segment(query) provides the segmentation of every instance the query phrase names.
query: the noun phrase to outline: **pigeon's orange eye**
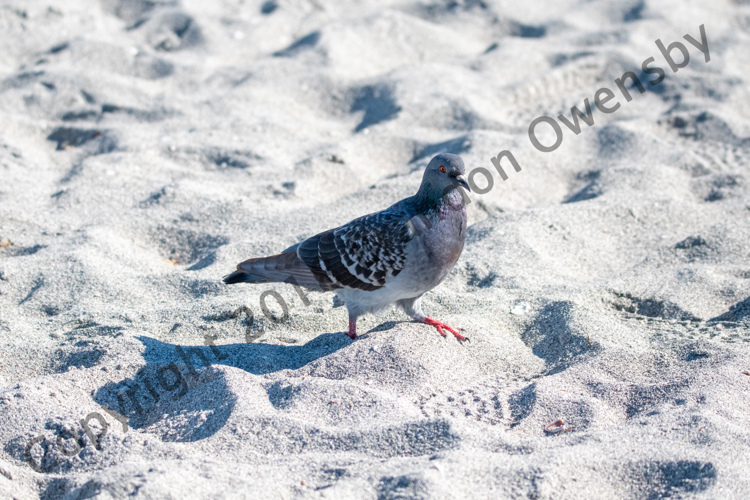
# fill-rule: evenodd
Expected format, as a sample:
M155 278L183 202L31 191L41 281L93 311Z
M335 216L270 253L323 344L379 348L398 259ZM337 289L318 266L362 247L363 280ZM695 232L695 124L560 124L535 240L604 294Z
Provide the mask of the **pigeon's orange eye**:
M440 166L440 172L442 173L446 173L446 168L444 166Z

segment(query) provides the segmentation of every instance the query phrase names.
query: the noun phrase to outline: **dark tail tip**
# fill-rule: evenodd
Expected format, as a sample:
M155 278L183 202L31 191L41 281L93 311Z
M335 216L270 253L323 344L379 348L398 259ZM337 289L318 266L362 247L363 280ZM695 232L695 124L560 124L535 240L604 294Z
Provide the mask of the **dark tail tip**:
M233 284L246 282L250 281L247 273L240 271L235 271L228 275L223 278L224 283L229 284Z

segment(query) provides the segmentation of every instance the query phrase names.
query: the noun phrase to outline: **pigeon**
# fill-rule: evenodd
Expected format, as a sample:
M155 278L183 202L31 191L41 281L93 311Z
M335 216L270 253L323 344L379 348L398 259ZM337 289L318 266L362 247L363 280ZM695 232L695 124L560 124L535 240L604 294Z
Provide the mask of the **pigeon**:
M471 191L466 179L464 162L459 155L443 153L432 158L425 170L420 187L415 195L402 200L384 210L360 217L339 227L322 232L290 247L277 255L246 260L237 266L237 270L222 279L227 284L285 282L314 291L334 291L347 308L349 316L348 337L356 339L356 320L364 314L379 312L396 304L413 320L435 327L443 338L447 329L460 341L467 340L458 331L424 314L421 303L422 296L442 282L456 264L463 250L467 225L466 196L463 190Z

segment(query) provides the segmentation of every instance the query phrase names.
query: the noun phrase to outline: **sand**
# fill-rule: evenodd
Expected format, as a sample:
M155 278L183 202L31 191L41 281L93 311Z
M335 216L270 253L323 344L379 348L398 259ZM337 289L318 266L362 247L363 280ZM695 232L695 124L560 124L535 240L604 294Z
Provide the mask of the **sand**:
M3 1L0 13L0 498L32 498L750 498L750 192L747 170L750 160L750 5L746 2L565 1L507 2L484 0L407 2L127 0ZM358 340L348 340L345 308L334 308L331 293L300 295L289 285L224 285L220 279L246 258L276 253L305 237L383 208L416 191L426 162L440 150L462 155L469 171L484 167L494 180L491 191L470 196L467 246L453 273L424 299L427 314L462 330L472 341L462 344L395 311L360 320ZM547 115L562 127L561 145L543 153L528 138L529 123ZM586 99L594 121L575 134L557 118ZM684 45L691 59L674 73L655 41ZM630 102L614 82L629 70L646 82L643 94L629 82ZM599 88L611 89L620 108L605 114L593 100ZM522 169L503 163L508 179L503 181L490 160L507 149ZM666 74L660 84L640 67L649 56ZM544 146L555 142L551 124L535 129ZM703 24L710 60L684 37L700 41Z

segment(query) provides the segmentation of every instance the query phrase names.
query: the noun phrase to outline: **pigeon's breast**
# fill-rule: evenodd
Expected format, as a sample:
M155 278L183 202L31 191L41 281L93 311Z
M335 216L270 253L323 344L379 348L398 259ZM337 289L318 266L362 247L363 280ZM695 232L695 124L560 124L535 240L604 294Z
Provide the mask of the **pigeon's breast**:
M458 260L462 252L464 246L467 223L466 210L464 206L456 207L445 206L441 207L439 219L435 227L435 231L429 235L429 246L430 256L437 266L443 268L448 266L448 273Z
M414 244L412 256L414 261L408 263L416 268L415 278L426 291L436 286L448 275L460 257L464 246L467 219L465 207L443 207L428 217L432 225L419 237L412 240Z

